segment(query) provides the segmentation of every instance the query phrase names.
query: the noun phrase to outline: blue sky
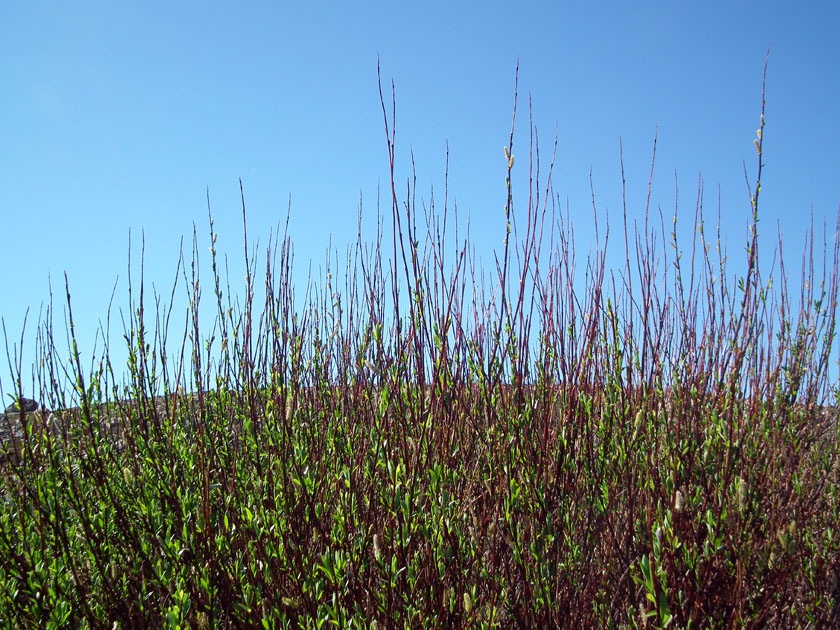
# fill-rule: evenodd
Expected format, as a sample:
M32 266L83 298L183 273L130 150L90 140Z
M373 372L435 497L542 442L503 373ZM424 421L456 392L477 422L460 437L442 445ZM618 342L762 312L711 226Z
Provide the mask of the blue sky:
M598 209L609 214L616 229L621 215L619 140L623 143L630 220L643 217L654 134L659 129L652 205L671 217L678 178L682 216L691 219L700 174L704 183L707 218L713 218L720 198L723 231L734 259L742 250L750 211L743 167L754 181L756 159L753 141L760 117L762 69L770 46L761 217L765 247L772 248L781 229L789 264L797 263L812 208L816 222L833 221L840 202L840 71L840 40L835 36L840 10L835 2L486 2L242 3L200 2L31 2L6 4L0 20L0 310L12 343L19 338L26 307L31 308L23 358L30 362L38 310L47 301L50 277L61 322L64 272L68 275L84 359L90 357L94 335L119 275L111 343L120 343L119 309L127 306L127 248L130 229L138 251L140 230L145 231L146 281L168 296L183 235L188 253L194 223L206 252L206 193L209 189L221 250L240 260L242 239L238 178L243 180L251 239L265 243L270 229L284 219L291 198L291 229L299 275L305 279L310 258L316 271L330 242L341 249L354 241L360 196L366 217L374 217L378 188L387 193L388 163L377 82L377 58L386 82L396 82L398 179L408 176L408 150L414 151L419 197L442 191L447 142L449 149L449 193L482 249L502 244L505 162L502 151L510 132L514 69L519 60L518 177L525 175L529 94L545 160L558 130L554 189L575 222L578 256L585 255L593 237L589 176L591 169ZM4 388L9 393L5 353L0 353Z

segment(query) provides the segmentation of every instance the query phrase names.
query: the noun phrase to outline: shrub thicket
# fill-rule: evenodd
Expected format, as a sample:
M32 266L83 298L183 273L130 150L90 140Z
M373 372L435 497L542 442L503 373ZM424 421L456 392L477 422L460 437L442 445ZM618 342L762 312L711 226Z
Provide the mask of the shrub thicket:
M68 293L71 364L54 348L51 315L39 330L39 396L56 413L21 413L19 438L9 426L1 465L4 499L0 508L0 624L9 627L661 627L830 627L840 619L837 385L829 370L837 304L838 246L823 254L822 275L809 247L798 305L788 291L782 257L775 286L759 267L757 233L763 135L757 136L758 161L743 277L730 280L718 236L709 238L698 199L693 240L686 251L661 222L632 234L625 223L626 266L608 274L603 239L586 261L584 284L577 283L570 222L554 209L550 185L541 187L536 143L529 151L536 178L523 213L512 211L513 132L505 154L508 161L505 244L489 277L482 273L468 239L447 247L447 208L417 210L411 180L405 202L399 202L394 173L395 135L382 99L391 172L392 242L384 241L381 222L372 245L358 239L341 281L329 273L307 287L304 307L296 305L288 231L266 248L265 304L255 300L256 257L245 248L247 278L243 303L234 302L217 266L213 220L209 226L216 316L209 338L200 331L197 249L186 285L192 296L189 324L174 359L166 351L169 313L158 305L150 333L142 286L129 298L135 309L125 326L130 378L119 383L107 352L86 373L79 360ZM16 397L24 396L19 364L13 374Z

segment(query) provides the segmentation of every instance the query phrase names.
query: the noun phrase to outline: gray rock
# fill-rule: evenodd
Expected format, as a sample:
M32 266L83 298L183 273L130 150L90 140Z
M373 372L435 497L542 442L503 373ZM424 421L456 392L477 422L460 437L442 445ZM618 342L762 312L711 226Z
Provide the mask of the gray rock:
M21 402L23 407L23 411L28 413L38 410L40 406L38 402L34 400L27 398L22 398L20 402ZM17 402L14 402L5 409L5 413L18 413L19 411Z

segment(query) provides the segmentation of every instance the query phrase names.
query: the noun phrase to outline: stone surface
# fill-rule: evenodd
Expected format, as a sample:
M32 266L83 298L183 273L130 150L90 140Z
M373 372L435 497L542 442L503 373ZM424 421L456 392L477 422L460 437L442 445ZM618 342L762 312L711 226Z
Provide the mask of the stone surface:
M40 406L38 402L32 399L26 398L22 398L21 401L23 407L23 411L28 413L38 410ZM5 413L15 413L19 412L18 405L15 401L5 409Z

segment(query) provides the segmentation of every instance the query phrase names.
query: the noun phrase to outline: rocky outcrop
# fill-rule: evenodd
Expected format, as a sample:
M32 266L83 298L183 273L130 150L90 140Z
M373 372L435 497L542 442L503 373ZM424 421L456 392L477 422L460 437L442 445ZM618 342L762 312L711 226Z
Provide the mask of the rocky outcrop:
M23 443L23 428L21 422L21 414L17 400L5 408L5 413L0 414L0 463L19 460ZM33 415L29 416L29 422L34 422L37 416L43 415L49 419L49 431L55 431L54 416L36 401L29 398L22 398L20 402L24 413Z
M37 401L27 398L23 398L19 401L22 403L23 411L27 413L37 411L41 406ZM20 411L17 401L6 407L5 413L19 413Z

